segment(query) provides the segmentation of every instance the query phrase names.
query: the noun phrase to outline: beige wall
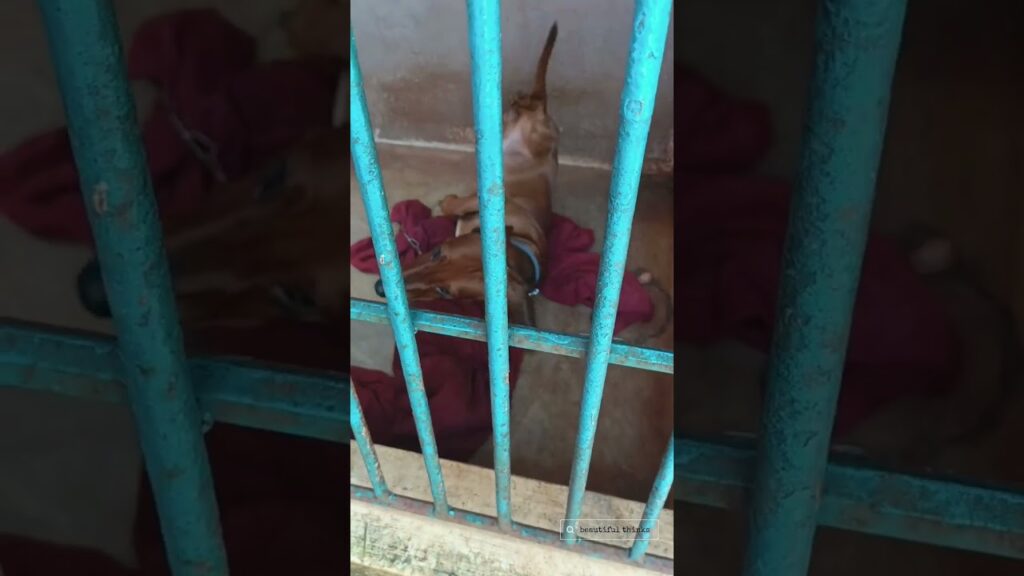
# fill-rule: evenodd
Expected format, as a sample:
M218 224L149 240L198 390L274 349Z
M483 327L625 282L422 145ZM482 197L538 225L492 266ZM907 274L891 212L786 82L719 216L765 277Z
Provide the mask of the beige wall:
M352 0L352 24L357 40L366 93L375 129L385 138L471 144L473 121L465 0ZM618 110L632 28L633 2L624 0L507 0L502 3L503 62L505 101L516 91L530 89L536 62L552 21L558 21L559 34L550 65L548 83L551 110L563 128L561 155L611 163L618 129ZM672 72L673 33L670 27L648 148L648 157L664 155L672 129Z

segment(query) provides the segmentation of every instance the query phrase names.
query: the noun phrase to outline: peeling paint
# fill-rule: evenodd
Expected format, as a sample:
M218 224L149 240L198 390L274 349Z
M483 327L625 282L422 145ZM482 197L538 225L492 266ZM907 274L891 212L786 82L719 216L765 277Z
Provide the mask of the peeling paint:
M162 248L153 189L125 71L116 17L110 1L66 3L46 0L39 3L65 108L69 136L85 205L90 206L89 216L101 269L118 338L119 371L126 382L146 466L150 473L169 563L175 576L228 572L196 399L189 383L179 325ZM159 266L160 274L147 274L149 265ZM141 304L140 296L153 299Z

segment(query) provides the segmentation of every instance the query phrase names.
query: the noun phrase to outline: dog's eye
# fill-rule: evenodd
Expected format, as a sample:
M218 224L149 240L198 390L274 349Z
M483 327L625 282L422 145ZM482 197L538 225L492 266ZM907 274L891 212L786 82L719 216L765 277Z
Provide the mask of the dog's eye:
M436 262L441 260L443 256L442 251L440 246L433 251L431 256L432 260L432 261Z
M449 291L443 287L440 286L436 287L436 291L441 298L446 299L450 299L451 295Z

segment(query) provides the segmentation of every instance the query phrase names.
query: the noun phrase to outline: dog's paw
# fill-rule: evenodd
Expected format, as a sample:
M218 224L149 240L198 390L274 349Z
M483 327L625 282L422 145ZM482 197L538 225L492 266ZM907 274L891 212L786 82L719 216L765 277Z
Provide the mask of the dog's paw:
M446 215L452 215L454 208L454 203L458 200L458 196L453 194L449 194L442 199L438 204L437 207L441 214Z
M645 269L639 268L634 271L635 275L640 284L645 286L651 284L654 280L653 274Z

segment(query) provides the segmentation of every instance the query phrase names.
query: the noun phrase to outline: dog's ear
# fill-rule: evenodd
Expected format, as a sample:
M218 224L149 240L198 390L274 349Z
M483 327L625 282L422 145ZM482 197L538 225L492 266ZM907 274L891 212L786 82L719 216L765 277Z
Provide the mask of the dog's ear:
M506 236L507 238L511 236L512 236L514 228L512 226L506 225Z

